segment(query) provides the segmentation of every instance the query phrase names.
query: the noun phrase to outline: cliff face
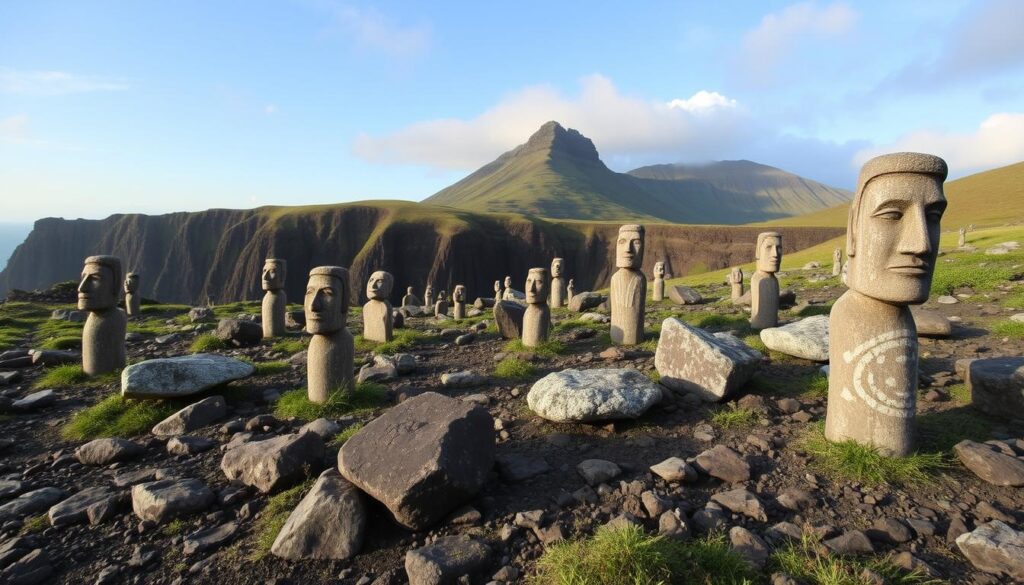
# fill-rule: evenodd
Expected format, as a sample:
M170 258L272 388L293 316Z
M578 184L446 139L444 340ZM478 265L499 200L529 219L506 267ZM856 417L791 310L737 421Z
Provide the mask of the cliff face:
M493 282L509 274L520 289L530 266L549 266L552 257L566 258L566 274L575 280L577 292L606 286L614 269L614 246L619 224L570 222L558 223L520 216L462 212L415 203L371 202L346 205L246 210L213 210L157 216L115 215L103 220L40 219L0 276L0 291L42 288L61 280L77 279L85 256L101 253L121 256L127 270L139 271L143 296L181 303L223 302L261 298L260 277L264 257L273 256L288 260L286 291L290 302L301 302L309 269L322 264L349 267L356 298L365 303L365 282L371 272L383 268L396 276L392 302L397 303L409 285L421 296L425 284L449 291L462 282L470 299L493 294ZM678 277L694 270L722 268L751 260L757 233L764 228L648 224L644 270L649 276L657 260L664 260L669 273ZM839 228L782 228L788 251L811 246L843 233Z

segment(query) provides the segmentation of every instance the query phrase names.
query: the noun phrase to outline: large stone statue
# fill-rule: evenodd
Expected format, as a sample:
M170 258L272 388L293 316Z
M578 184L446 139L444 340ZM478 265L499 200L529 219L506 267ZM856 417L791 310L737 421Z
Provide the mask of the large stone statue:
M827 438L836 441L850 440L875 447L887 455L904 456L913 452L914 421L918 380L918 337L909 306L927 301L939 247L940 221L946 206L942 185L947 175L947 164L936 156L914 153L896 153L873 158L862 167L847 226L848 290L834 303L829 320L830 360L828 403L825 432Z
M466 318L466 303L465 286L461 284L455 286L452 297L453 303L453 315L454 319L459 320Z
M434 294L432 285L428 284L425 288L424 299L424 305L428 310L433 307L434 301Z
M654 266L653 273L654 277L653 282L652 301L661 301L664 299L665 283L665 266L663 261L657 261Z
M644 249L644 229L642 225L631 224L620 226L616 247L616 265L619 269L612 275L610 289L611 325L610 335L612 343L624 345L634 345L643 342L644 309L646 298L647 280L641 271Z
M347 312L350 301L349 281L347 269L335 266L320 266L311 270L304 300L304 308L307 332L312 334L307 353L307 383L309 401L320 404L326 403L333 392L351 393L354 389L353 365L354 357L354 340L346 325Z
M564 259L560 258L554 258L551 263L550 300L550 307L560 308L567 305L569 299L566 296L566 281L564 277ZM526 291L528 297L530 292Z
M531 268L528 273L525 288L527 306L524 314L522 332L522 344L527 347L535 347L546 341L548 337L550 322L550 308L547 303L548 293L548 279L547 270L543 268Z
M782 257L782 235L777 232L765 232L758 235L755 254L757 262L756 269L750 280L751 296L751 309L750 326L755 329L761 329L778 326L779 296L779 283L775 274L780 268Z
M744 275L741 267L734 267L729 274L728 281L731 286L731 301L738 301L744 294Z
M126 363L126 351L125 340L127 325L127 316L117 305L120 294L122 278L122 265L119 258L106 255L86 257L78 292L78 309L90 311L82 332L82 360L83 372L90 377L111 372L124 367Z
M446 297L446 292L443 290L439 291L433 310L435 317L447 315L448 307L448 303Z
M414 306L418 307L422 306L420 300L414 293L414 287L408 286L406 295L402 299L402 306Z
M287 332L285 327L287 303L284 289L286 274L286 261L281 259L267 258L262 271L262 289L266 291L262 303L262 320L263 338L269 338L283 335Z
M124 281L125 303L125 311L129 317L135 317L140 315L141 311L141 296L138 291L139 283L139 275L134 272L129 272Z
M843 254L841 248L836 248L833 253L832 276L838 276L841 274L843 259Z
M965 227L960 227L958 234L958 247L963 249L966 245L966 235L967 231Z
M387 342L393 340L393 323L392 308L389 301L393 286L393 276L385 271L376 271L370 275L366 289L366 294L369 300L363 307L363 339L379 342Z
M569 279L566 287L567 295L567 300L571 300L575 294L574 279Z

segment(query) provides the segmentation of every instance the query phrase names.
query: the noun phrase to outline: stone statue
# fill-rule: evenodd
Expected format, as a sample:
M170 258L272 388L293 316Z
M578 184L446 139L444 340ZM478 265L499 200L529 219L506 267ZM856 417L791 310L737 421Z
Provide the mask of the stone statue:
M466 318L466 304L465 286L460 284L454 288L452 300L453 300L453 315L454 319L459 320Z
M966 235L967 231L965 227L959 228L958 241L958 247L963 249L966 245Z
M741 267L734 267L729 274L728 281L731 286L731 300L735 301L741 298L744 294L744 275Z
M119 258L106 255L86 257L78 292L78 310L90 311L82 332L82 360L83 372L90 377L115 371L126 366L126 351L125 340L127 325L127 316L117 305L121 289L122 275L122 265Z
M655 263L653 271L653 284L652 301L661 301L664 299L665 283L665 267L664 262L660 261Z
M269 338L284 335L286 331L286 313L287 303L284 289L286 274L286 261L281 259L267 258L262 271L262 289L266 291L262 303L262 318L263 338Z
M334 392L349 394L354 390L353 364L354 360L354 340L346 325L347 313L350 301L349 281L347 269L335 266L320 266L311 270L304 300L306 331L312 335L307 352L307 383L309 401L323 405Z
M755 256L757 261L756 270L750 279L751 297L751 309L750 326L755 329L761 329L778 326L779 297L779 283L775 274L780 268L782 257L782 235L777 232L764 232L758 235Z
M843 256L841 248L836 248L833 253L832 276L839 276L841 273L843 261Z
M438 292L437 300L434 306L434 317L445 315L447 315L448 307L448 303L446 297L446 292L442 290Z
M550 308L547 303L548 293L548 281L547 270L543 268L531 268L528 273L525 288L525 292L527 304L523 318L522 337L522 344L527 347L535 347L546 341L548 337L550 322Z
M494 284L495 297L495 302L499 301L503 299L502 285L500 280L496 280Z
M612 343L623 345L634 345L643 342L644 312L647 282L641 268L643 261L645 229L642 225L631 224L620 226L616 248L616 265L619 269L612 275L610 287L611 326L610 335Z
M574 284L574 280L570 278L566 287L567 295L567 299L570 300L572 299L575 293Z
M433 307L434 301L434 296L433 289L432 285L428 284L425 289L424 298L424 306L428 308Z
M389 301L393 286L393 276L385 271L376 271L370 275L366 289L366 294L369 300L363 307L363 339L379 342L387 342L393 340L393 321L392 308Z
M139 275L134 272L129 272L124 281L125 303L125 311L129 317L139 316L141 312L140 303L141 305L141 296L138 292L139 282Z
M942 190L948 167L940 157L916 153L896 153L870 159L862 168L847 221L848 290L835 303L830 314L830 365L828 403L825 432L827 438L834 441L850 440L873 446L886 455L905 456L913 451L914 421L918 380L918 336L909 306L924 303L928 298L939 246L940 222L947 204Z
M414 287L408 286L406 295L402 299L402 306L422 306L420 300L414 293Z
M567 305L569 299L566 296L566 282L564 276L564 259L560 258L554 258L551 263L550 302L550 306L556 308L560 308Z

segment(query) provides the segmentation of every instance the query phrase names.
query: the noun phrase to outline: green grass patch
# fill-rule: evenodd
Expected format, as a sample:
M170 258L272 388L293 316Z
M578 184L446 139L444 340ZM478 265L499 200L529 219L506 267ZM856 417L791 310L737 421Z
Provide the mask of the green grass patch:
M986 292L993 291L1010 280L1020 270L1014 266L1024 261L1024 253L1016 251L1000 256L989 256L980 251L971 253L952 253L940 258L936 266L931 289L931 295L953 294L954 289L967 286L978 292Z
M905 457L888 457L879 452L876 448L851 441L832 442L826 439L821 425L816 425L814 430L801 442L801 448L812 457L813 462L822 472L837 478L858 482L868 485L919 485L933 482L935 474L950 467L948 457L943 453L915 453Z
M274 414L280 418L294 417L303 420L310 421L320 418L337 418L346 414L356 414L370 412L384 403L388 389L382 385L370 382L364 382L357 385L355 391L350 394L341 390L331 393L324 404L319 404L312 402L308 399L308 392L306 388L298 388L284 393L278 400Z
M759 416L755 411L740 407L734 404L729 404L724 407L717 409L710 418L710 422L717 427L724 429L743 427L749 426L754 424L758 421Z
M812 585L869 585L873 582L860 577L866 568L881 576L887 585L937 585L944 582L929 577L920 571L906 572L892 563L889 556L855 557L838 555L823 551L817 539L806 535L801 542L793 542L775 551L770 558L770 570L783 572L801 583Z
M392 355L411 351L416 345L430 341L434 337L412 329L405 329L395 332L391 341L382 343L366 340L360 335L356 336L355 341L355 348L357 352L363 352L372 351L375 353L383 355Z
M291 371L291 365L286 361L271 361L267 362L253 362L255 369L254 375L259 376L265 376L278 374Z
M643 373L652 381L656 383L660 382L661 377L660 373L656 370L650 370Z
M166 316L168 317L184 313L187 314L191 309L190 305L178 304L166 304L157 303L153 304L145 304L140 307L142 315L152 316L155 315Z
M969 404L972 402L972 396L970 391L965 384L961 383L946 387L945 389L953 400L960 403Z
M235 318L240 314L252 315L255 314L261 314L262 308L262 301L240 301L211 307L215 319Z
M185 405L159 400L134 400L125 398L115 393L93 406L77 412L62 429L62 436L69 440L86 440L109 437L130 437L147 433L152 427L178 410Z
M597 324L591 321L585 321L578 319L568 319L560 322L554 325L553 330L557 333L564 333L574 329L588 329L596 332L601 324Z
M565 344L558 340L550 339L542 343L535 347L527 347L517 338L506 343L503 349L505 352L520 353L531 353L539 357L549 358L563 353L567 350Z
M298 353L307 349L308 345L308 339L281 339L274 342L271 347L272 351L293 355Z
M520 380L529 378L535 374L535 367L529 362L516 358L509 357L502 360L496 365L493 376L504 379Z
M794 315L801 317L806 317L822 315L829 315L831 311L831 304L817 304L813 305L808 305L801 307L799 311L795 311Z
M169 538L183 534L186 527L184 522L179 518L171 521L159 528L159 533L165 537Z
M227 344L222 340L213 334L201 334L192 343L189 348L190 353L204 353L219 350L227 349Z
M682 320L693 326L705 329L720 330L732 330L745 331L749 330L749 318L744 315L731 315L714 313L710 314L704 313L688 313L680 317Z
M997 321L992 325L990 330L992 334L1003 337L1024 338L1024 323L1010 320Z
M347 427L331 439L328 444L336 448L340 448L342 446L353 436L364 427L364 423L356 423Z
M750 347L766 356L768 356L771 352L763 342L758 334L750 334L743 337L742 340Z
M1024 288L1018 286L1016 289L1000 299L1000 305L1004 307L1015 309L1024 309Z
M259 561L267 556L278 534L292 512L312 485L314 480L310 479L302 483L271 497L255 523L253 529L254 548L248 558L252 561Z
M39 533L50 527L49 519L47 512L31 517L25 520L20 530L20 535L25 535Z
M620 528L600 527L592 538L561 543L549 547L537 562L537 574L529 581L533 585L624 585L700 584L704 585L751 584L756 577L752 570L729 546L723 537L717 536L684 542L645 534L641 528L634 526Z
M64 364L62 365L45 368L42 375L34 382L34 388L38 389L71 387L75 386L96 387L107 385L119 381L120 371L113 372L94 377L90 377L84 372L81 364Z
M76 336L70 336L50 337L38 345L41 349L62 350L76 349L81 347L81 335Z

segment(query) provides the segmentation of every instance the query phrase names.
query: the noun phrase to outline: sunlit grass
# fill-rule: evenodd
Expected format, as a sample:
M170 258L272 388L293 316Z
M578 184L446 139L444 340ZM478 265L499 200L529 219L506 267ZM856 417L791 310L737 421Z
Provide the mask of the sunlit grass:
M754 424L759 420L759 415L755 411L732 404L729 404L725 406L717 409L710 418L710 422L714 425L724 429L736 428L749 426Z
M309 400L307 389L303 388L294 389L284 393L278 400L274 413L278 418L288 418L293 417L303 420L310 421L320 418L337 418L346 414L358 414L372 411L384 403L387 393L387 388L382 385L370 382L364 382L357 385L355 391L350 394L341 390L331 393L324 404L318 404Z
M130 437L148 433L152 427L184 406L184 405L161 400L138 400L126 399L115 393L95 405L76 413L62 429L62 437L71 440L84 440L108 437Z
M852 441L830 441L825 438L822 426L816 424L814 428L801 442L799 447L812 457L813 464L824 473L840 479L859 482L868 485L918 485L933 482L936 474L951 467L948 457L945 453L915 453L905 457L891 457L883 455L877 448Z
M886 585L937 585L944 582L929 577L920 571L907 572L893 564L889 556L856 557L833 554L823 549L819 541L811 536L805 536L801 542L791 542L775 551L770 558L770 569L782 572L802 583L813 585L872 585L873 581L867 580L863 576L865 569L881 576Z
M222 340L213 334L204 334L197 337L192 343L189 348L190 353L205 353L218 350L222 350L227 348L227 344Z

